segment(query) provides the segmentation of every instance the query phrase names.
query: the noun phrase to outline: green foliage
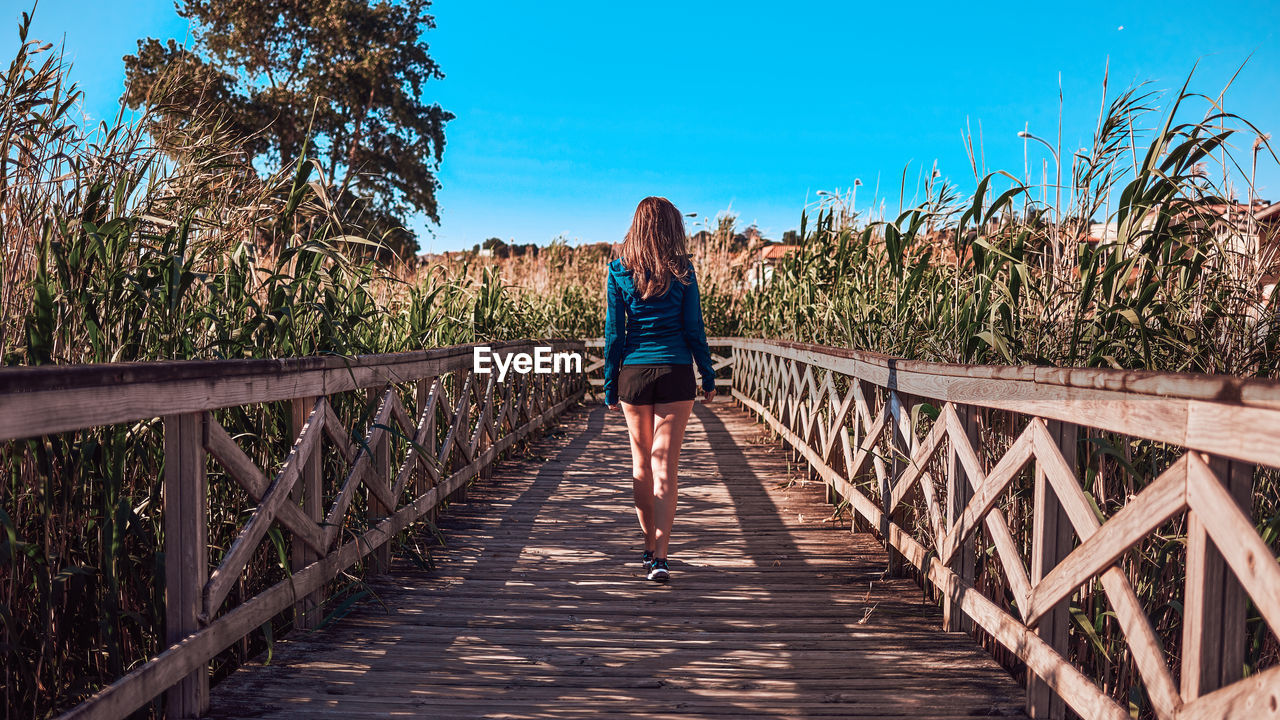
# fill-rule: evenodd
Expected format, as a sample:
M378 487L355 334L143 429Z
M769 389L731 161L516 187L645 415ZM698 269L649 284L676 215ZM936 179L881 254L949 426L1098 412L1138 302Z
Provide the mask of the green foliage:
M24 22L21 46L0 87L0 216L7 250L1 257L0 327L6 366L197 358L235 358L382 353L542 334L561 315L517 295L491 275L480 280L371 262L365 250L378 245L318 179L325 163L309 156L261 176L216 131L185 142L182 158L165 157L147 142L138 124L105 124L87 136L74 117L75 86L67 84L59 54L26 38ZM163 451L160 421L151 420L7 444L0 448L0 673L8 717L50 718L157 653L163 629ZM292 442L288 408L276 404L220 410L216 418L262 468L279 466ZM212 561L231 544L253 502L228 479L211 467L209 518ZM287 576L283 538L275 532L250 563L231 604ZM218 676L267 646L287 622L277 621L214 661ZM333 399L339 413L359 432L369 421L363 395L349 392ZM360 591L357 577L331 588L331 616ZM335 458L327 458L328 478L342 471Z
M295 3L278 13L274 5L204 1L182 6L200 24L198 53L146 41L131 62L131 103L162 96L171 101L144 116L154 147L136 125L116 122L86 137L70 116L77 94L56 54L25 37L3 81L0 115L0 281L0 352L6 365L394 352L491 339L601 335L607 247L570 248L563 242L489 263L469 254L426 268L368 263L401 211L429 200L409 192L364 206L354 196L393 194L352 174L357 169L398 177L378 162L438 161L446 112L419 126L359 104L390 102L437 74L408 24L427 4ZM741 237L728 213L694 243L708 334L787 338L945 361L1191 370L1275 377L1280 329L1275 298L1256 292L1264 268L1244 262L1232 248L1240 231L1214 214L1223 196L1196 168L1252 127L1218 111L1190 123L1175 117L1192 96L1184 88L1157 129L1141 129L1155 96L1131 90L1110 101L1091 147L1073 166L1070 209L1037 207L1027 190L1002 173L982 178L968 199L943 183L930 183L924 205L871 224L831 202L802 217L799 231L782 237L801 249L778 263L767 286L746 290ZM0 617L6 700L23 717L50 717L157 652L162 612L162 447L158 422L150 421L10 444L0 451ZM1097 436L1084 443L1085 488L1101 516L1113 512L1162 459L1159 449ZM1112 687L1126 687L1123 642L1107 609L1091 595L1072 605L1077 652ZM262 468L281 462L292 439L286 410L275 406L230 408L218 417ZM1181 538L1175 528L1132 560L1142 599L1164 608L1158 631L1176 636L1178 598L1166 590L1179 568L1168 558ZM211 476L211 545L224 549L243 521L249 502L217 474ZM246 595L286 576L282 537L274 534L246 572ZM1255 500L1264 538L1280 538L1273 477ZM332 590L327 617L338 617L368 590L355 578ZM372 67L411 66L389 89L360 74ZM357 430L369 420L362 398L334 399ZM1250 659L1270 657L1263 624L1251 619ZM234 77L248 67L255 78L281 70L279 87L241 85ZM337 109L316 110L306 98L325 93L342 83ZM1087 241L1092 220L1115 224L1114 236ZM280 628L269 624L246 652L267 646ZM332 72L311 65L317 50L336 58ZM243 659L236 648L218 659L218 673ZM296 78L277 64L301 52ZM164 66L188 80L161 87ZM326 113L336 112L370 122L345 126ZM268 129L262 119L277 110L282 120ZM422 137L387 140L405 128ZM1025 502L1026 487L1014 487L1013 502ZM336 26L367 19L351 32ZM434 179L412 192L434 192Z
M1275 376L1280 370L1276 349L1280 327L1276 298L1261 295L1261 280L1272 268L1263 252L1247 253L1250 241L1245 223L1222 215L1228 203L1199 165L1223 150L1229 138L1253 127L1236 116L1213 112L1194 122L1175 121L1190 95L1185 88L1176 97L1133 172L1114 167L1135 124L1149 109L1150 96L1125 93L1111 105L1090 153L1077 166L1074 208L1065 209L1063 223L1044 222L1052 209L1036 208L1025 188L1015 182L997 196L994 186L1013 177L1000 172L981 179L973 196L962 203L948 186L933 186L925 203L894 218L857 227L837 221L835 207L819 208L815 230L804 235L802 250L779 262L769 285L740 299L739 323L751 333L878 351L904 357L954 362L1131 368ZM1090 219L1114 189L1117 199L1111 218L1115 236L1089 242Z
M331 185L335 203L404 258L417 251L417 239L404 228L410 213L421 212L438 223L436 172L445 146L444 127L453 115L422 99L425 85L444 76L429 55L423 32L434 27L429 0L356 0L277 3L264 0L183 0L177 12L192 23L195 44L189 49L153 38L139 41L137 54L126 56L126 106L157 109L151 120L154 134L168 138L171 152L181 155L192 142L216 128L230 132L250 158L282 166L310 152L323 160L319 174Z

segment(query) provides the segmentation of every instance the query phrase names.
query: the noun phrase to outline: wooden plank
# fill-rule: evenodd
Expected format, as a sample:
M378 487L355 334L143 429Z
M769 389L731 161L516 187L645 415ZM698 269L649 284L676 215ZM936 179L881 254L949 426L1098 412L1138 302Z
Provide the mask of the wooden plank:
M452 459L458 455L456 447L461 442L458 438L464 432L469 402L470 389L473 381L473 376L468 372L464 377L455 372L453 377L458 387L457 402L445 437L437 456L447 465Z
M318 445L322 435L323 413L312 413L285 460L280 471L265 490L260 503L243 527L204 587L203 614L202 619L206 622L215 615L252 556L282 507L287 504L302 467ZM213 418L206 416L204 421L210 429L217 424Z
M1245 662L1246 614L1246 598L1242 588L1209 535L1199 512L1190 512L1187 521L1187 565L1182 642L1181 693L1187 703L1241 679ZM1253 466L1214 457L1207 469L1225 488L1242 512L1252 516Z
M472 475L481 462L489 462L500 452L555 418L583 394L579 390L553 407L544 415L530 421L495 445L471 467L461 469L446 481L403 508L379 525L337 548L320 560L232 609L212 623L189 635L80 704L60 716L57 720L75 720L125 717L171 686L205 666L209 659L290 606L298 596L313 592L368 553L377 541L401 531Z
M1280 634L1280 567L1270 549L1257 533L1249 517L1240 508L1236 498L1222 483L1197 453L1189 453L1187 496L1188 503L1227 564L1273 632Z
M1076 668L1067 662L1033 631L1020 623L974 589L961 581L937 555L930 554L913 538L895 525L890 525L889 542L893 543L908 561L927 572L928 577L946 596L950 596L963 613L1027 663L1073 710L1085 717L1126 719L1129 715ZM858 512L863 514L875 525L881 521L879 508L829 467L818 463L818 472L836 485ZM966 460L967 469L982 477L977 458L966 442L956 442L957 449ZM734 393L747 406L757 410L768 422L772 422L772 416L748 396ZM1007 526L998 525L994 528L1008 533ZM953 433L951 439L964 438L962 433ZM949 421L958 425L958 418Z
M348 465L354 463L357 457L357 450L352 442L345 425L334 410L331 403L326 400L324 404L325 421L323 425L325 434Z
M1038 580L1029 600L1026 618L1028 623L1035 623L1092 577L1099 575L1152 530L1186 508L1186 458L1179 460L1148 486L1055 566Z
M1176 720L1280 720L1280 667L1271 667L1244 679L1189 701L1180 707L1176 715Z
M294 484L293 505L286 504L278 515L282 523L289 527L289 507L300 506L302 514L315 525L305 535L292 531L290 547L290 572L296 572L320 559L324 553L324 548L313 546L311 539L318 545L322 540L319 524L323 520L322 441L315 444L310 453L304 460L299 481ZM320 608L323 598L318 591L300 597L294 605L294 627L314 629L318 627L323 618ZM291 400L291 432L296 437L301 433L309 418L318 415L326 418L325 407L320 398L307 397Z
M1270 380L1260 381L1236 376L1088 368L1058 368L1043 366L987 366L906 360L877 353L781 340L765 340L746 338L724 338L737 347L757 351L778 357L796 359L873 381L882 386L890 386L893 378L919 376L982 378L1037 382L1041 385L1087 389L1102 389L1183 399L1210 400L1239 398L1243 405L1280 409L1280 381Z
M936 558L931 558L930 576L950 595L956 597L962 610L1005 647L1014 648L1032 671L1046 680L1046 684L1083 717L1122 720L1129 717L1128 713L1071 664L1063 660L1057 652L1037 634L1025 627L972 587L964 587L954 573Z
M1034 588L1071 552L1072 527L1046 477L1042 461L1037 456L1034 486L1032 544L1030 579ZM1038 636L1063 657L1067 656L1067 635L1069 619L1069 604L1063 600L1042 610L1035 628ZM1065 707L1062 698L1053 693L1051 688L1033 673L1028 673L1027 686L1027 712L1031 718L1065 718ZM1051 420L1047 425L1046 433L1053 441L1054 447L1037 448L1037 455L1042 452L1053 452L1074 475L1077 453L1077 435L1075 427ZM1030 623L1030 615L1024 612L1024 618Z
M857 352L777 341L743 340L741 344L789 361L808 362L908 394L954 403L1001 409L1203 450L1238 460L1280 467L1280 443L1276 442L1276 428L1280 426L1280 382L1226 377L1097 370L1062 372L1049 368L1019 368L921 363L890 358L855 357Z
M389 487L385 487L376 482L368 482L367 478L375 471L375 455L385 435L385 431L376 426L387 424L390 412L390 406L384 403L370 424L370 429L359 451L356 451L354 461L326 517L324 535L326 547L333 544L341 532L342 522L358 488L363 485L374 500L385 507L393 504L389 496ZM346 433L342 432L330 437L335 440L335 445L342 445L338 440L350 442L346 437ZM331 418L336 418L336 414L329 408ZM331 425L326 421L326 428Z
M362 479L366 489L366 516L369 526L376 526L395 511L398 505L397 500L391 493L391 454L392 434L390 430L396 403L395 387L382 391L378 388L367 389L369 409L375 418L369 429L364 452L372 458ZM369 572L374 575L385 573L390 566L390 551L389 538L383 538L373 549L367 563Z
M1274 428L1280 425L1280 382L1240 378L1090 369L1012 368L911 362L852 351L776 341L730 340L732 346L757 349L776 357L803 361L886 386L892 382L899 391L951 402L1000 408L1181 445L1248 462L1280 467L1280 443L1276 443ZM292 360L204 361L123 364L67 368L7 368L0 371L0 439L18 438L178 413L338 392L407 381L470 366L472 345L434 351L354 358L312 358ZM533 343L494 343L494 348L527 350ZM580 343L536 341L560 349L581 348Z
M1114 565L1107 568L1099 578L1117 621L1127 641L1127 648L1144 681L1152 705L1158 717L1172 717L1182 702L1165 660L1163 647L1125 572ZM1086 541L1100 530L1101 525L1069 466L1065 462L1044 425L1032 423L1036 433L1037 455L1063 509L1082 541Z
M997 502L1033 455L1035 428L1044 426L1038 419L1034 419L987 475L983 473L974 450L968 446L967 439L956 415L952 413L947 416L952 439L959 458L966 470L966 474L973 482L974 496L957 521L950 529L939 554L944 563L949 563L960 544L988 517L992 516L992 510ZM1022 563L1015 550L1011 558L1001 558L1007 565L1012 561Z
M921 604L911 580L881 580L884 552L866 536L852 536L823 522L822 486L816 483L779 487L783 457L743 441L752 426L729 423L742 414L725 404L709 406L722 427L700 412L692 418L682 465L682 496L688 498L673 534L674 580L665 588L647 583L615 557L626 557L636 538L627 474L605 472L625 446L626 426L599 410L571 415L564 432L540 441L536 453L550 460L500 466L493 485L452 506L439 523L449 542L432 553L438 570L431 574L403 570L374 588L387 606L363 605L319 635L278 642L271 666L242 669L216 689L228 702L214 707L210 718L240 717L248 708L278 718L332 711L371 715L485 713L497 706L524 716L556 716L596 692L598 701L584 716L607 712L620 697L634 715L650 710L649 690L679 705L686 718L709 712L725 717L831 714L842 717L931 717L931 708L944 707L957 718L990 713L1019 717L1020 702L1015 683L967 638L933 632L938 614ZM823 567L848 568L852 561L873 584L820 579ZM794 560L778 567L766 561L782 551ZM702 571L686 563L702 559L718 563Z
M972 498L972 489L957 455L954 441L949 441L948 446L945 523L948 528L958 521L963 510ZM976 563L974 542L972 538L968 538L957 547L948 566L963 582L971 586L974 582ZM976 410L970 406L953 407L949 409L957 415L958 431L971 448L981 448ZM955 598L944 594L943 617L943 628L949 632L972 632L974 623L955 607ZM942 424L947 425L948 408L944 407ZM941 539L938 538L935 547L941 547Z
M900 515L895 514L892 489L895 482L905 472L907 464L903 459L910 456L915 439L901 398L898 393L890 390L886 401L889 417L889 446L891 455L888 473L878 476L882 517L880 531L882 537L888 539L892 525L901 519ZM900 553L890 544L886 544L888 558L887 571L890 576L902 576L905 569L905 563Z
M205 428L204 447L222 466L234 480L244 488L255 502L261 502L271 483L218 423L208 423ZM284 503L278 508L277 519L314 552L322 555L327 549L321 528L299 508L290 503Z
M941 440L946 436L947 427L945 422L936 422L924 440L916 444L911 455L904 464L904 469L892 491L889 504L889 508L896 508L903 500L912 486L919 478L940 447Z
M204 431L205 417L203 413L182 414L164 418L165 475L164 480L165 570L165 642L170 646L202 630L203 590L208 573L208 539L206 459L204 448ZM201 662L189 664L162 686L140 692L138 688L131 688L133 707L139 706L166 688L165 715L169 718L196 718L208 710L209 693L208 658Z
M177 361L0 369L0 440L22 438L170 415L324 395L403 382L471 367L476 343L426 351L351 357L316 357L268 360ZM533 341L483 343L497 350L530 351L537 345L547 345L558 351L582 350L580 342L550 339Z

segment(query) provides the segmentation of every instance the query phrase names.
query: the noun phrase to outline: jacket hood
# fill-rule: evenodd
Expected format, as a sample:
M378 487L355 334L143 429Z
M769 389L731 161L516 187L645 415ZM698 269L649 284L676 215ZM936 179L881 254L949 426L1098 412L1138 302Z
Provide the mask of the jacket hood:
M614 276L617 281L621 282L625 282L629 285L634 285L634 272L624 267L621 258L614 258L609 262L608 267L610 274ZM689 267L690 277L694 277L694 269ZM692 265L691 259L689 264Z

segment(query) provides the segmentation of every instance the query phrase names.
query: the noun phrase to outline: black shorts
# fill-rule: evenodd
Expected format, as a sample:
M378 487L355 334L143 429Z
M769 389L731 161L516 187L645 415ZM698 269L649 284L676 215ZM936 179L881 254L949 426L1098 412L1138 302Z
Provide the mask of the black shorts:
M650 405L694 400L697 390L692 364L636 364L622 366L617 381L620 401L634 405Z

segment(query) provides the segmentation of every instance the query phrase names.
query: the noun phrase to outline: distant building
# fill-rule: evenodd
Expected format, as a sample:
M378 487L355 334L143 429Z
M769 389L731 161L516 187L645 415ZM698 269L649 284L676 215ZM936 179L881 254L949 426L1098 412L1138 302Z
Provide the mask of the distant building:
M759 248L754 253L746 280L747 287L752 289L764 287L772 279L775 266L784 258L791 254L800 250L802 246L787 244L770 244Z
M1259 262L1264 269L1260 285L1261 294L1265 298L1270 297L1276 290L1280 277L1280 202L1270 203L1263 201L1255 201L1253 219L1255 226L1251 232L1255 236Z

